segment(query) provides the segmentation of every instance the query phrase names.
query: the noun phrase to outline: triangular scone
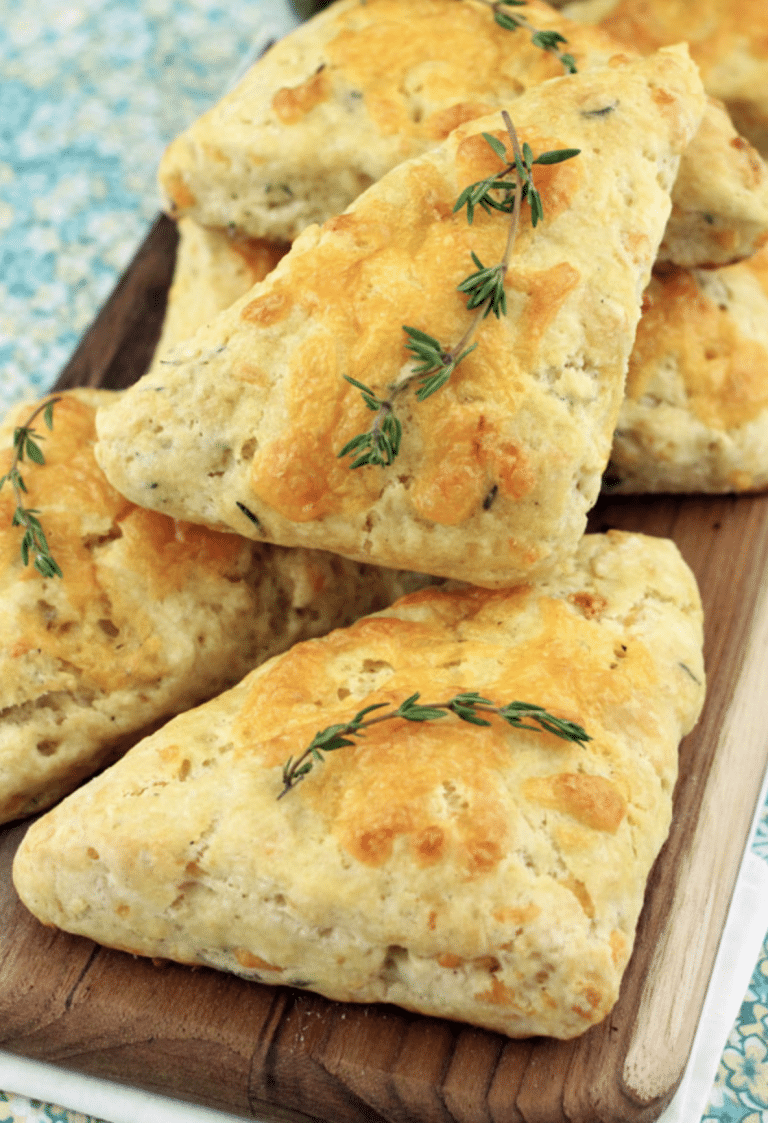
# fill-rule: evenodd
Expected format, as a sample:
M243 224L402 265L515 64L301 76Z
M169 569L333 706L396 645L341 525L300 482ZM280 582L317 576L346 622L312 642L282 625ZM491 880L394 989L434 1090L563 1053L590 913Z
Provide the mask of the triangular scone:
M721 103L709 98L699 129L684 154L673 191L673 208L658 255L659 262L670 262L687 268L724 266L751 256L768 241L768 167L756 149L737 133L727 112Z
M672 198L672 211L657 256L663 261L672 260L688 267L703 263L710 267L749 256L768 231L768 170L751 147L739 140L725 111L719 104L710 101L697 133L684 153ZM175 268L160 339L152 362L160 363L168 349L190 338L202 326L245 294L254 284L265 278L290 247L250 236L239 231L202 226L186 215L178 220L179 240ZM709 206L715 189L723 192L715 214Z
M132 953L218 967L261 982L308 987L339 1001L387 1001L428 1014L465 1020L514 1036L542 1034L568 1039L603 1019L614 1003L631 949L648 873L669 829L680 739L696 721L703 699L701 611L695 582L672 542L615 532L584 539L574 562L549 582L496 592L472 588L414 593L384 612L275 658L225 695L176 719L31 827L17 854L13 878L21 898L40 920ZM471 726L451 716L424 725L395 719L369 727L355 745L332 752L280 800L281 768L325 726L348 721L368 704L398 705L417 690L425 704L446 701L459 692L477 691L496 705L525 700L581 725L593 739L582 746L547 733L520 731L491 716L490 727Z
M571 19L599 26L633 49L650 53L665 44L688 41L692 56L699 66L706 90L727 105L738 130L768 157L768 53L765 46L768 35L768 4L763 0L698 0L694 3L672 2L668 0L577 0L566 5L564 11Z
M45 578L20 560L21 528L10 525L15 503L7 482L0 493L0 823L38 811L67 793L149 726L202 701L235 682L260 661L311 635L317 635L388 603L414 584L414 578L347 563L326 553L284 550L183 523L132 505L107 484L93 457L95 407L116 395L108 391L77 390L63 396L55 406L52 433L39 421L37 428L44 435L45 466L24 460L25 505L37 511L62 577ZM3 448L10 450L13 424L22 424L33 409L29 404L18 407L0 434ZM10 451L0 454L0 475L10 467Z
M528 31L509 32L496 24L490 5L470 0L340 0L278 42L226 96L173 141L162 158L158 177L168 212L176 217L189 213L203 224L225 227L231 224L255 236L292 240L310 223L321 222L345 209L359 193L399 163L438 145L456 126L513 102L523 90L564 72L555 56L533 45ZM574 24L574 35L566 47L580 67L584 61L606 64L617 49L616 43L599 30ZM559 17L541 0L530 0L524 15L542 30L557 30Z
M191 337L199 328L233 303L256 283L263 280L287 251L288 246L250 237L240 232L204 227L187 217L178 222L178 243L173 279L169 293L162 329L153 360L158 363L167 349Z
M400 452L393 464L352 469L338 451L373 421L360 393L344 376L355 377L384 398L410 362L403 325L414 326L450 346L459 342L473 318L456 286L473 269L472 254L488 265L502 260L510 216L478 210L472 225L452 208L463 187L497 170L500 160L481 134L507 135L499 113L461 127L439 149L398 166L338 218L306 231L265 281L168 358L161 372L143 379L99 417L97 456L111 482L132 500L172 514L288 545L314 545L362 561L456 578L492 588L550 571L575 549L597 495L609 452L642 296L667 216L678 156L699 123L704 99L697 73L682 49L669 49L646 61L550 81L529 91L514 103L516 126L533 151L576 147L581 154L563 163L535 167L545 218L532 229L526 205L506 280L508 314L482 321L475 350L457 367L448 384L420 403L410 387L393 400L403 428Z
M170 145L160 166L160 183L169 214L190 214L204 224L237 227L253 235L292 240L309 222L321 222L345 209L362 190L400 162L436 146L455 126L513 102L523 91L563 71L558 59L534 46L527 31L510 32L496 25L491 5L466 0L341 0L281 41L253 67L236 88ZM736 133L713 110L706 136L683 155L681 182L673 190L674 207L661 252L675 263L687 266L722 265L756 250L755 238L768 234L768 174L756 185L751 159L730 145ZM535 27L563 34L580 71L606 64L621 46L599 29L571 22L539 0L530 0L522 13Z
M607 490L627 493L648 492L726 492L768 488L768 250L749 260L720 270L704 271L669 270L654 277L645 295L644 306L629 367L625 400L621 409L605 484Z

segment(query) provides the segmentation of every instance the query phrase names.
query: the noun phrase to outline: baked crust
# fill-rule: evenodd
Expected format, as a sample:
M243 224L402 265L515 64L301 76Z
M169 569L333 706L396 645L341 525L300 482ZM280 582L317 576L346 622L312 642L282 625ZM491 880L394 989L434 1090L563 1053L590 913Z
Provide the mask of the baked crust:
M695 582L672 542L613 532L584 538L577 556L557 577L537 585L495 592L473 588L416 592L382 613L303 645L263 665L230 692L174 720L31 827L17 854L13 877L22 900L40 920L136 954L207 964L260 982L308 987L339 1001L384 1001L523 1037L539 1033L568 1039L603 1019L614 1003L631 948L649 870L669 828L679 740L693 726L702 704L701 611ZM474 689L501 705L519 698L581 723L593 739L582 747L547 734L515 730L494 717L485 729L450 718L424 725L395 720L372 727L352 746L331 754L281 800L281 767L325 725L346 720L375 701L397 704L417 689L426 703Z
M653 492L726 492L764 489L768 484L768 250L747 261L720 270L704 271L668 270L653 277L644 299L644 309L630 360L625 399L621 409L605 483L606 489L622 493Z
M490 6L466 0L341 0L282 40L255 65L239 86L170 145L160 165L160 182L167 209L174 216L191 214L204 224L233 225L255 235L291 240L310 222L322 222L345 209L361 191L401 161L420 154L442 141L454 127L507 105L527 89L563 72L559 61L532 45L527 31L509 32L496 25ZM663 259L687 266L722 265L753 252L768 234L768 174L756 155L733 149L733 126L712 107L706 133L682 158L680 182L674 186L670 227L660 249ZM616 41L599 29L570 21L538 0L529 0L524 13L534 26L563 34L580 70L604 66L618 50L634 49L630 40ZM754 167L763 169L756 183Z
M188 216L178 220L178 243L173 278L169 292L161 334L153 358L153 364L159 363L166 350L194 335L196 331L233 303L255 284L264 279L288 250L288 245L250 237L237 230L225 230L201 226Z
M738 137L723 106L710 100L695 136L684 153L672 195L672 209L658 253L659 261L673 261L688 268L704 263L710 268L750 256L762 242L768 229L768 170L749 144ZM269 274L290 246L248 236L238 229L226 230L202 226L187 215L178 220L179 240L174 273L161 334L152 363L161 363L166 351L193 336L197 330L227 308ZM715 207L711 205L719 188Z
M719 492L759 490L768 485L768 251L763 250L751 259L731 268L700 271L660 267L644 295L643 311L630 360L625 398L619 415L610 462L604 478L604 489L615 493L674 492ZM187 217L179 222L181 241L168 315L156 361L176 342L189 338L199 323L208 321L249 290L252 276L230 235L200 227ZM265 243L256 244L265 277L280 250ZM706 135L702 125L696 138Z
M710 98L696 134L683 155L673 191L673 208L658 254L659 264L671 263L687 268L720 267L748 258L763 247L768 239L768 168L757 150L737 132L723 104Z
M64 393L55 408L53 432L44 432L45 467L25 462L26 506L37 510L52 552L64 576L45 579L20 559L21 528L11 526L15 500L8 485L0 493L0 823L30 814L55 802L152 726L233 684L260 661L311 635L317 635L384 605L414 585L415 578L354 565L322 552L284 550L171 519L131 504L109 485L93 459L95 408L118 395L111 391L79 390ZM10 468L12 426L25 422L33 407L26 402L15 409L0 433L0 476Z
M282 39L250 69L235 89L171 143L160 164L159 182L169 215L190 214L203 224L225 227L231 224L255 236L292 240L308 225L339 214L365 189L396 165L441 143L454 127L511 103L528 87L564 73L556 57L533 46L526 32L512 33L497 26L487 5L465 0L340 0ZM574 25L576 40L567 44L579 64L587 57L605 65L617 45L597 29ZM546 4L531 0L525 14L542 29L554 29L558 18Z
M768 154L768 8L763 0L698 0L694 5L682 0L577 0L565 6L564 13L574 20L599 26L619 41L636 50L651 52L666 44L687 41L693 58L700 68L705 87L710 94L726 104L739 132L749 139L764 155Z
M114 408L99 412L97 458L115 487L135 501L181 517L290 545L321 546L347 557L499 587L554 569L577 546L606 465L642 296L663 230L679 156L699 122L704 100L697 73L682 49L670 49L652 58L544 83L519 98L514 107L518 133L536 152L577 146L581 154L565 163L534 168L546 215L534 230L525 216L506 277L508 315L487 318L477 332L478 345L439 392L419 403L409 388L394 400L404 428L400 455L392 466L352 469L338 451L373 420L358 391L343 376L355 377L384 397L409 364L402 325L412 325L445 341L458 342L473 317L456 287L472 268L472 252L487 264L502 260L509 217L477 211L473 224L452 210L462 187L493 172L500 163L481 133L507 136L499 113L456 129L442 147L394 169L337 218L305 232L266 280L170 356L162 374L139 381ZM258 525L243 517L238 501L255 513Z

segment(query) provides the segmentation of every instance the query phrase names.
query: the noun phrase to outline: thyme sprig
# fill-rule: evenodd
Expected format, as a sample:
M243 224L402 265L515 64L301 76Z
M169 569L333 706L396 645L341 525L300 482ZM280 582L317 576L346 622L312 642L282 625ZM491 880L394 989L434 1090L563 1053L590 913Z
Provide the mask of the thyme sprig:
M310 745L297 757L289 757L283 768L282 777L283 787L277 798L282 797L308 775L316 763L323 763L325 754L355 744L351 738L364 736L363 730L373 725L398 718L414 722L435 721L452 714L461 720L477 726L490 726L490 722L482 714L497 715L511 726L537 732L549 732L562 739L580 744L592 740L584 729L574 722L556 717L540 706L517 700L500 707L476 692L459 693L447 701L424 705L419 703L420 693L413 694L390 712L373 717L366 716L374 711L386 708L389 703L375 703L362 709L349 722L332 725L316 733Z
M468 224L473 224L475 208L479 206L489 215L494 210L515 215L514 221L519 223L519 206L524 198L528 201L531 212L531 223L534 228L543 218L544 212L540 194L534 183L532 171L534 165L551 165L573 158L581 151L574 148L550 150L535 157L527 141L520 147L515 133L513 140L513 159L509 162L506 148L498 138L483 132L483 137L499 158L507 162L503 170L467 186L461 193L454 206L454 213L466 207ZM515 182L511 182L509 176L516 172Z
M407 350L413 358L411 365L389 389L389 396L382 398L370 387L346 374L344 379L360 390L365 404L375 415L370 429L352 438L337 454L338 458L354 456L349 468L391 465L399 452L403 428L394 413L393 399L412 383L417 381L416 399L421 402L443 387L450 379L456 368L477 346L473 338L481 322L492 312L498 319L507 312L505 280L518 231L523 200L528 202L534 228L543 217L543 203L533 180L533 166L558 163L578 155L579 149L550 150L535 157L529 143L520 144L509 113L501 110L511 145L511 158L504 143L491 134L483 133L483 138L505 165L503 169L465 188L454 204L453 213L466 209L467 224L472 225L476 207L490 214L494 211L512 215L502 260L493 266L485 266L474 252L470 251L475 270L456 287L465 296L467 309L476 313L459 342L450 348L419 328L403 325Z
M356 379L345 375L346 380L360 390L366 406L376 414L370 429L358 435L348 442L338 454L339 458L353 454L357 455L349 467L356 468L365 465L389 466L398 454L402 433L402 425L393 412L391 402L377 397L374 391Z
M39 510L25 506L24 497L27 489L20 467L25 458L35 464L44 466L45 458L38 442L45 438L33 428L33 422L42 413L45 424L50 431L53 427L53 409L60 398L52 398L36 407L24 424L14 429L13 444L14 452L9 472L0 479L0 491L8 481L13 490L16 504L11 525L25 528L20 547L23 565L27 566L32 558L34 567L43 577L63 576L61 569L51 553L44 531L38 518Z
M534 46L555 55L567 73L577 73L577 67L572 55L561 50L561 45L567 45L567 39L557 31L539 29L532 25L525 16L518 12L509 11L509 9L525 7L527 0L480 0L492 9L495 22L501 27L510 31L525 29L531 34L531 41Z

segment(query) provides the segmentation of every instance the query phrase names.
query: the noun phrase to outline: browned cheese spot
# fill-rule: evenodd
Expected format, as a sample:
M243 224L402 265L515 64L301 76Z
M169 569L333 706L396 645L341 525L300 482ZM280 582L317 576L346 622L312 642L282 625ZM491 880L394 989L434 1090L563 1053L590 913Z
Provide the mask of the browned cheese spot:
M287 252L290 247L286 244L274 242L261 238L250 236L239 230L224 230L231 249L244 261L249 271L251 283L255 284L265 279Z
M524 785L524 793L527 798L544 806L567 814L582 824L595 830L616 833L626 813L626 801L613 783L602 776L579 773L561 773L552 776L528 778Z
M325 69L320 69L303 82L293 87L283 87L276 92L272 99L272 108L281 122L286 125L294 125L301 121L310 111L330 97L332 89L331 83Z
M235 948L233 953L239 964L246 969L254 969L275 972L282 972L283 968L272 964L255 954L244 948Z
M176 172L165 178L164 187L169 198L173 215L177 218L184 212L192 208L196 205L197 200L180 173Z
M666 358L672 358L680 372L690 408L701 421L715 429L728 430L744 424L756 417L768 407L768 353L763 345L742 335L728 311L720 307L700 290L693 273L679 268L669 268L653 278L645 293L644 308L629 365L626 394L630 400L640 401L644 394L653 391L653 377Z
M571 595L567 598L582 614L586 619L592 619L601 615L605 610L607 606L607 600L602 596L585 590Z
M289 313L293 306L290 295L281 289L275 289L256 297L242 308L240 315L242 320L263 327L271 326L283 320Z

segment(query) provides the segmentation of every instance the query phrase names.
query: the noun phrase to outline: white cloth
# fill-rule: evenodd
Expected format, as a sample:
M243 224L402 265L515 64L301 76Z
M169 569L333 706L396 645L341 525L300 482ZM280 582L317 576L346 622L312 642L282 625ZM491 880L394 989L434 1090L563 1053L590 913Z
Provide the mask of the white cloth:
M86 1076L33 1060L18 1057L0 1050L0 1087L36 1100L59 1105L109 1123L243 1123L243 1116L212 1110L102 1079Z
M768 864L748 850L743 862L693 1045L690 1059L677 1093L668 1107L659 1118L658 1123L696 1123L705 1112L724 1047L745 995L768 928Z

